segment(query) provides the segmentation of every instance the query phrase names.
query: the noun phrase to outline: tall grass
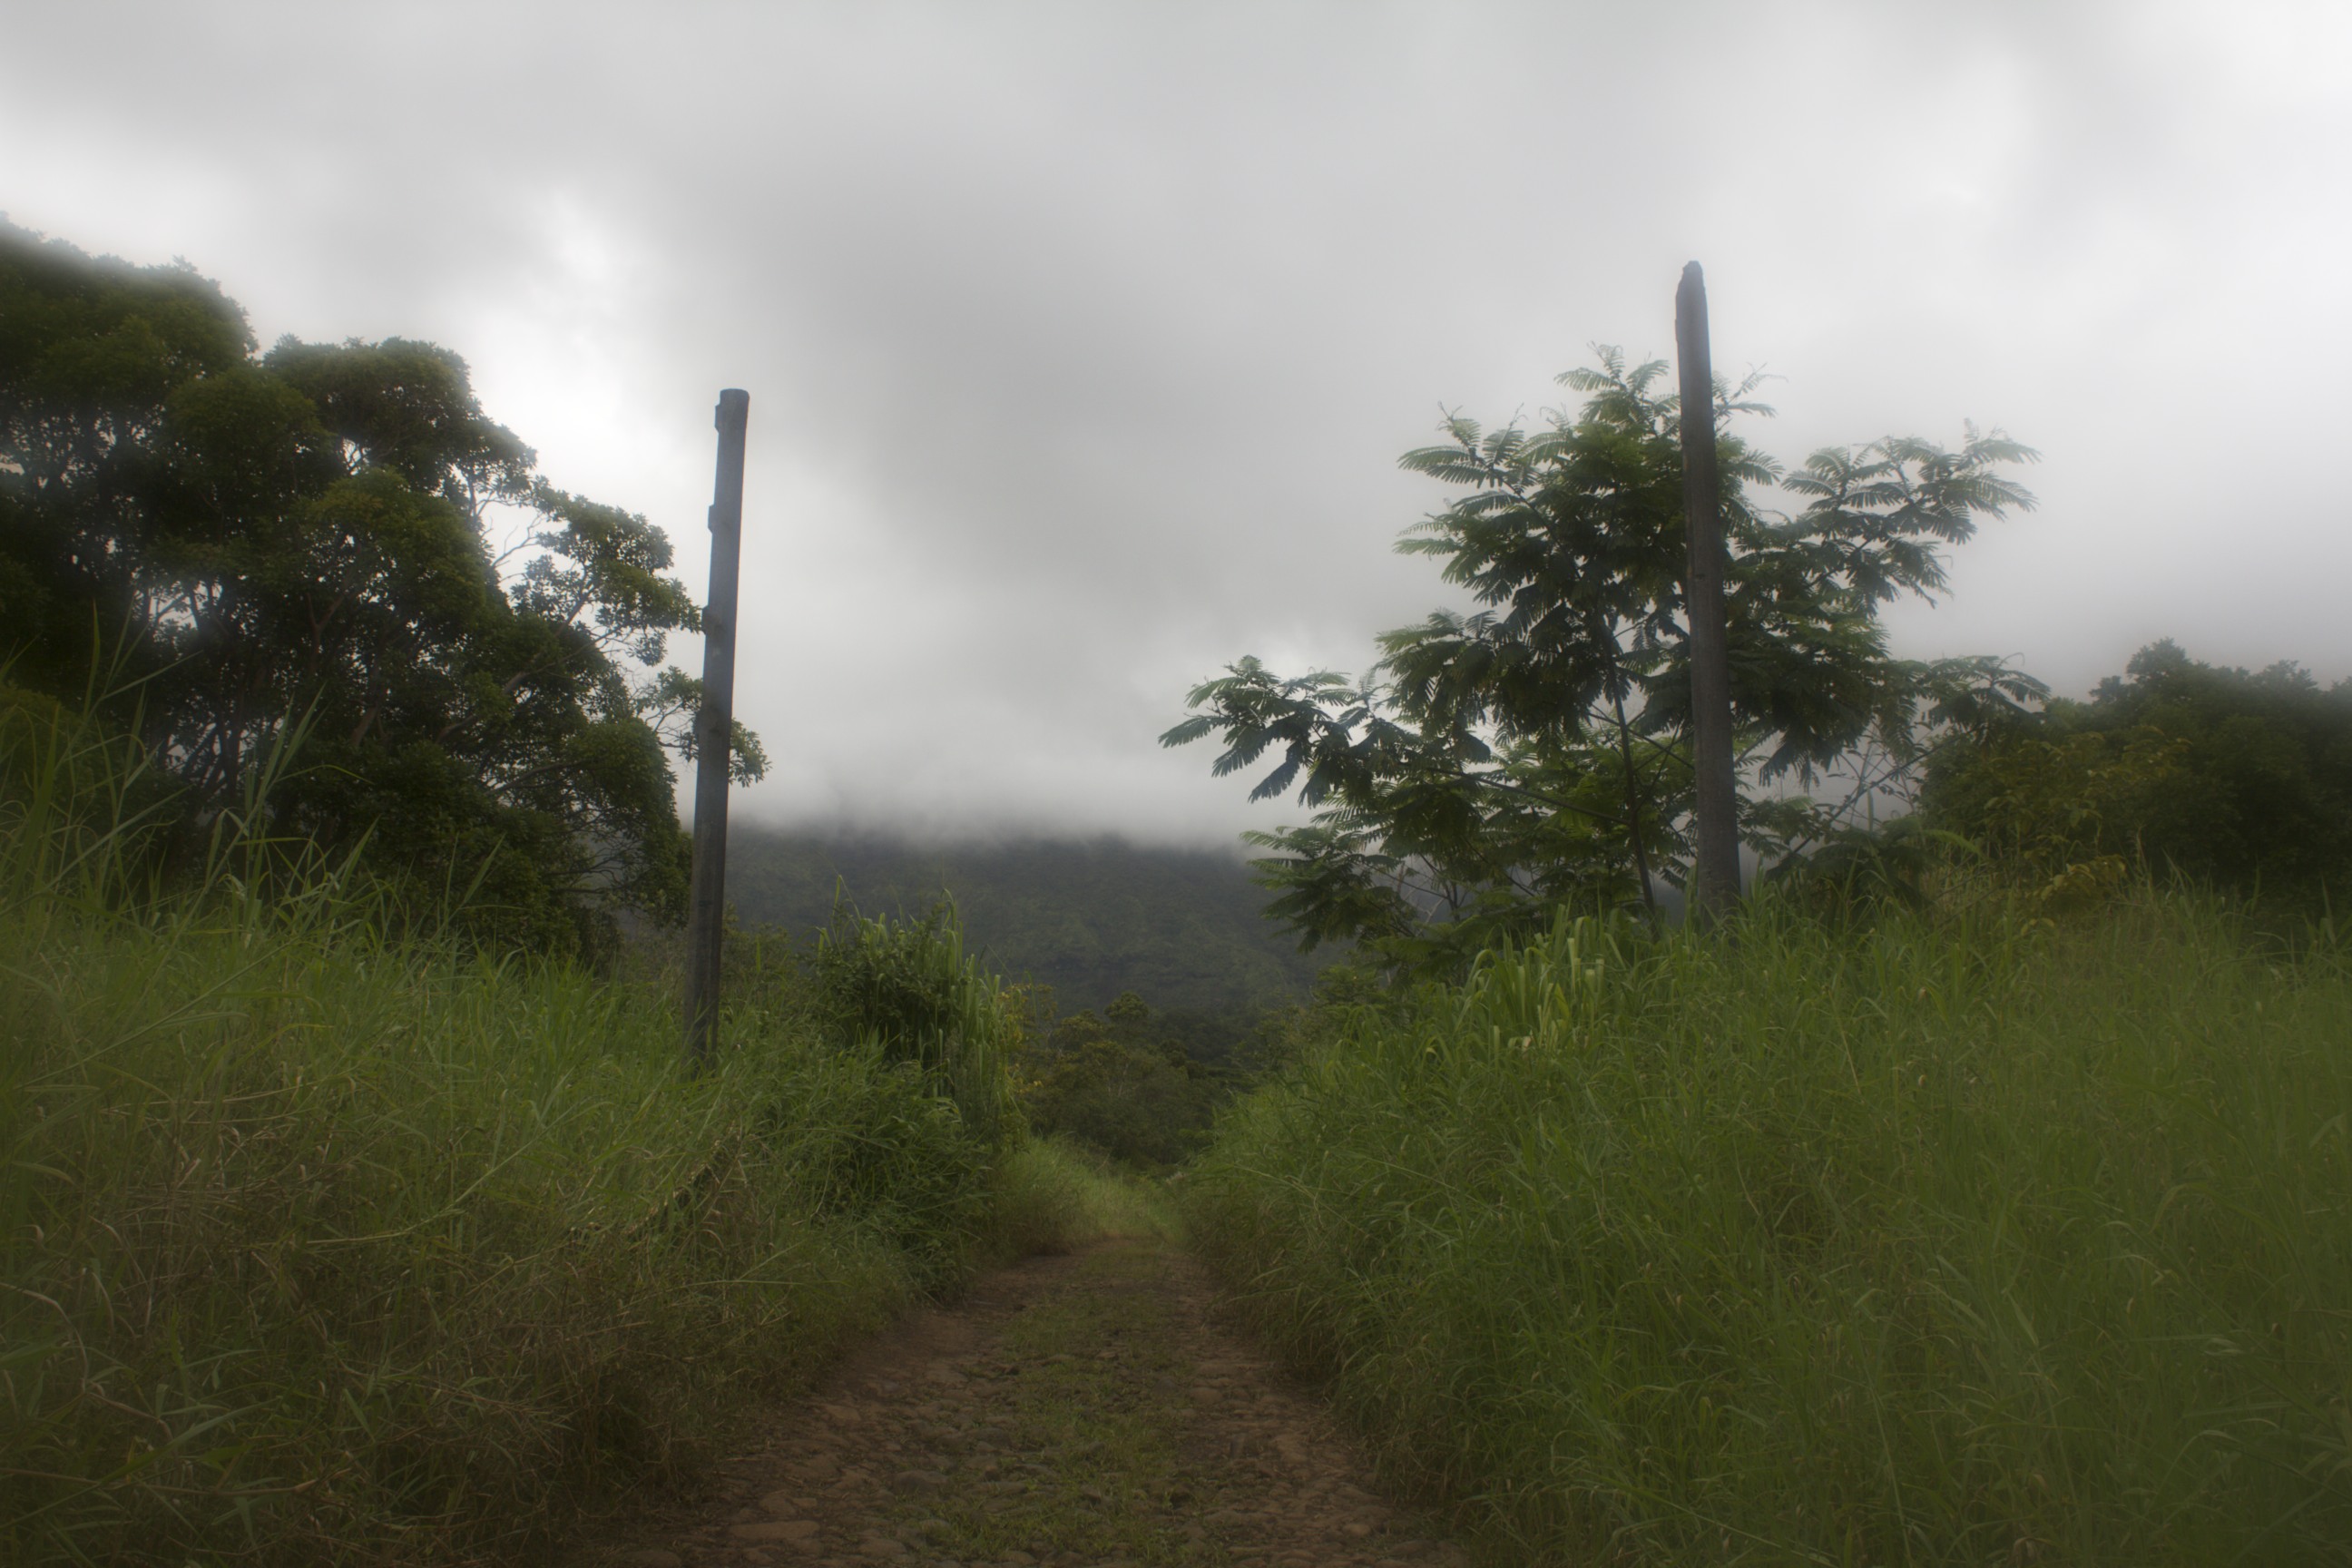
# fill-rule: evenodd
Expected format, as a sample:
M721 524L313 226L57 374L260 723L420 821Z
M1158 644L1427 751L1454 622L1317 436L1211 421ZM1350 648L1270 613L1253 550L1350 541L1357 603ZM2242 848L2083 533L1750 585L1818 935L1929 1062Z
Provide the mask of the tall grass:
M1115 1238L1177 1240L1181 1227L1177 1214L1160 1184L1091 1150L1056 1137L1035 1137L1025 1142L1004 1161L1004 1190L992 1220L1002 1251L1018 1255L1067 1251L1076 1242Z
M554 965L385 938L358 880L297 864L228 824L194 881L169 893L143 874L136 757L58 711L0 703L0 1553L6 1563L236 1561L262 1563L460 1561L550 1542L610 1482L687 1474L745 1399L802 1379L836 1347L1009 1239L1050 1242L1052 1201L1034 1161L1006 1161L1018 1124L975 1127L937 1079L985 1105L991 1092L947 1041L908 1049L880 1027L831 1041L813 1027L734 1016L716 1071L683 1073L672 996Z
M995 1142L1010 1136L1020 1122L1009 1068L1020 1030L1011 1025L1003 984L966 952L951 903L914 922L862 918L837 909L833 927L819 934L813 968L817 1008L863 1048L918 1068L934 1089L950 1098L974 1135Z
M1677 936L1650 945L1580 922L1526 950L1489 953L1466 986L1420 993L1396 1015L1360 1016L1345 1037L1237 1110L1194 1181L1191 1230L1269 1329L1325 1370L1396 1474L1451 1496L1518 1561L1959 1564L2344 1563L2352 1526L2352 975L2332 940L2294 955L2258 949L2210 905L2147 893L2066 929L1990 910L1845 931L1761 910L1725 939Z

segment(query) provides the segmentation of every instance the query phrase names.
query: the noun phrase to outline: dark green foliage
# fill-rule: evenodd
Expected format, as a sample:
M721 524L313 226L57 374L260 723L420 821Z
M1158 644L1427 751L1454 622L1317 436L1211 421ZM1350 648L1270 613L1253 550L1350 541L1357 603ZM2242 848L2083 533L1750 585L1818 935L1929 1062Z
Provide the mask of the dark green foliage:
M927 1285L945 1279L965 1260L987 1211L987 1174L1000 1151L994 1136L977 1136L955 1100L940 1092L931 1074L868 1041L838 1053L838 1059L857 1065L856 1104L829 1109L826 1123L836 1131L822 1146L792 1149L817 1213L846 1220L908 1256ZM803 1086L782 1082L766 1095L763 1122L789 1142L814 1108Z
M1309 999L1264 1013L1231 1058L1231 1067L1245 1079L1259 1079L1286 1068L1327 1047L1368 1019L1396 1016L1408 995L1366 965L1346 964L1328 967L1318 977Z
M1021 1042L1024 1016L995 979L964 952L960 923L952 904L940 906L913 920L862 919L845 906L837 906L831 926L820 935L810 966L813 1016L837 1045L906 1068L923 1089L955 1107L966 1134L988 1148L1011 1141L1020 1131L1008 1078L1011 1057Z
M136 622L144 613L136 569L158 527L148 501L162 475L166 413L175 390L207 375L230 376L244 367L253 343L242 311L213 283L183 266L142 269L108 259L92 260L64 245L40 245L21 230L0 226L0 610L11 637L24 643L14 669L17 679L48 689L77 690L89 680L92 634Z
M2167 639L2135 655L2126 675L2103 681L2088 703L2056 700L2037 718L2005 726L1989 744L1955 754L1936 772L1924 803L1932 821L1974 838L2037 878L2051 878L2097 861L2145 858L2154 867L2237 894L2315 911L2352 886L2352 681L2324 689L2302 668L2284 662L2257 672L2201 664Z
M1119 1160L1145 1166L1170 1166L1188 1157L1204 1142L1216 1109L1231 1096L1234 1079L1191 1055L1181 1034L1168 1026L1131 991L1115 999L1099 1016L1089 1009L1058 1021L1045 1040L1025 1053L1020 1069L1022 1097L1038 1131L1068 1137Z
M1675 397L1652 392L1665 366L1601 350L1600 368L1562 376L1588 400L1536 434L1449 419L1449 444L1408 454L1402 465L1470 492L1408 534L1400 549L1431 556L1483 606L1470 616L1444 611L1380 638L1382 658L1361 682L1325 671L1284 679L1247 658L1190 694L1197 715L1166 732L1166 745L1217 737L1221 776L1276 758L1252 798L1297 792L1313 822L1249 837L1271 854L1255 863L1277 896L1271 908L1308 942L1354 938L1405 970L1455 973L1486 943L1542 928L1555 905L1647 906L1659 881L1679 882L1690 816L1682 482ZM1818 452L1790 474L1729 435L1720 440L1733 701L1745 771L1759 782L1845 767L1864 797L1875 774L1915 763L1939 731L1980 724L2042 689L1993 659L1900 660L1890 656L1878 610L1890 598L1941 590L1944 548L1971 537L1979 518L2033 504L2001 471L2035 455L2000 434L1971 429L1955 452L1910 437ZM1826 830L1838 814L1783 798L1748 803L1742 830L1752 846L1783 851ZM1768 512L1750 492L1775 484L1803 501L1793 516ZM1741 389L1725 395L1721 416L1763 412Z
M1974 859L1977 847L1961 835L1937 828L1924 815L1906 814L1882 823L1830 827L1804 854L1790 856L1765 869L1759 880L1790 903L1833 921L1872 916L1891 909L1919 910L1929 907L1937 877L1956 860Z
M1049 986L1063 1008L1102 1007L1125 990L1149 997L1169 1020L1186 1019L1204 1036L1239 1037L1257 1012L1303 996L1319 968L1262 916L1267 899L1240 862L1224 853L1143 847L1112 840L968 845L929 849L889 841L783 834L739 825L730 837L730 897L746 922L809 933L829 923L837 891L866 912L920 911L944 893L953 898L970 946L989 968L1019 981ZM1220 1054L1203 1040L1199 1054Z
M178 816L194 828L250 796L249 778L299 726L303 745L268 796L273 828L339 855L366 842L373 873L420 910L459 904L478 939L572 951L606 946L615 909L670 912L682 898L685 861L663 731L675 748L694 683L677 672L633 685L627 668L659 660L666 634L698 625L663 534L640 518L556 490L535 472L531 450L481 410L457 354L419 342L281 343L257 359L240 309L186 267L136 268L0 225L0 649L15 680L56 699L100 702L181 792ZM525 541L510 584L486 537L493 518L509 519Z

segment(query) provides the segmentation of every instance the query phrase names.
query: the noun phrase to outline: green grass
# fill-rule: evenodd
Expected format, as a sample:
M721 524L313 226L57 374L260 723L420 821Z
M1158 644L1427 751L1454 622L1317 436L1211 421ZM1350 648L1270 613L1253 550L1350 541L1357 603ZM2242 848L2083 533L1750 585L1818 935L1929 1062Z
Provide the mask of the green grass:
M1166 1265L1156 1246L1096 1252L1078 1262L1073 1286L1023 1311L1009 1323L999 1350L1000 1369L1018 1369L996 1383L991 1403L1017 1486L1006 1491L964 1486L922 1505L948 1527L932 1534L939 1550L959 1561L991 1562L1017 1550L1063 1559L1161 1565L1202 1560L1177 1528L1168 1499L1192 1481L1158 1387L1190 1371L1171 1335L1170 1300L1152 1283ZM1106 1353L1118 1358L1112 1367L1097 1359Z
M995 1255L1011 1258L1063 1251L1083 1242L1112 1238L1176 1239L1179 1225L1175 1210L1157 1184L1061 1139L1033 1138L1010 1152L1002 1163L990 1231Z
M749 1400L801 1384L844 1342L1003 1252L1068 1243L1123 1198L1052 1150L1023 1149L1016 1128L977 1128L957 1100L1004 1101L1009 1089L964 1081L1000 1055L962 1023L954 1039L900 1040L870 1031L845 1049L801 1015L731 1017L716 1071L682 1072L676 998L662 985L610 983L556 963L466 957L429 941L390 942L358 884L229 836L177 893L141 880L135 765L56 720L0 708L0 1563L435 1563L542 1550L624 1485L689 1479Z
M1990 910L1843 932L1763 909L1727 940L1678 936L1641 947L1583 924L1525 952L1491 954L1468 987L1424 992L1305 1064L1232 1113L1192 1186L1191 1231L1270 1332L1322 1370L1396 1478L1452 1498L1509 1560L1591 1563L2344 1563L2352 1521L2352 976L2332 941L2292 957L2258 948L2208 905L2143 893L2084 923L2060 929Z

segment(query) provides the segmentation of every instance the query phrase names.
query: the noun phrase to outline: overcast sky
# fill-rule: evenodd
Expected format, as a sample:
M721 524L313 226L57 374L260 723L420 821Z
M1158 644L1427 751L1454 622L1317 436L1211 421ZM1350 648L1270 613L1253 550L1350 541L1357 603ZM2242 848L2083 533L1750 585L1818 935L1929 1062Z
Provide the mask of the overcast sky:
M426 336L467 355L489 411L537 447L551 479L663 523L701 591L717 389L751 392L740 714L764 736L775 769L737 808L756 818L943 834L1119 831L1147 841L1213 842L1292 816L1208 775L1209 749L1159 750L1188 687L1237 656L1360 668L1371 637L1445 600L1427 564L1393 556L1393 537L1445 498L1394 458L1430 439L1442 405L1491 420L1561 403L1553 377L1598 341L1666 354L1679 267L1706 265L1718 370L1767 366L1781 417L1749 433L1781 457L1896 431L1953 440L1971 417L2040 447L2039 512L1996 526L1959 555L1948 602L1896 618L1905 653L2001 652L2074 692L2167 634L2202 658L2352 677L2352 503L2340 476L2352 415L2347 267L2352 224L2352 8L2339 4L1553 5L320 5L26 4L0 4L0 208L20 224L143 263L184 256L247 307L261 337Z

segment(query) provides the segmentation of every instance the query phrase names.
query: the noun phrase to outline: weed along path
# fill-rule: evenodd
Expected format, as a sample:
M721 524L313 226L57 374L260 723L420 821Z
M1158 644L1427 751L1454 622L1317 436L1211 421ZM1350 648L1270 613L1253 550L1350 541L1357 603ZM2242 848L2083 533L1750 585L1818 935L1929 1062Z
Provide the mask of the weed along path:
M1315 1397L1212 1315L1209 1284L1192 1261L1155 1241L1117 1241L1068 1256L1036 1258L989 1279L955 1308L921 1312L858 1353L822 1390L768 1416L703 1514L674 1520L662 1539L610 1550L589 1561L647 1568L769 1564L1089 1568L1279 1564L1286 1568L1460 1568L1468 1559L1413 1516L1376 1498L1364 1463Z

